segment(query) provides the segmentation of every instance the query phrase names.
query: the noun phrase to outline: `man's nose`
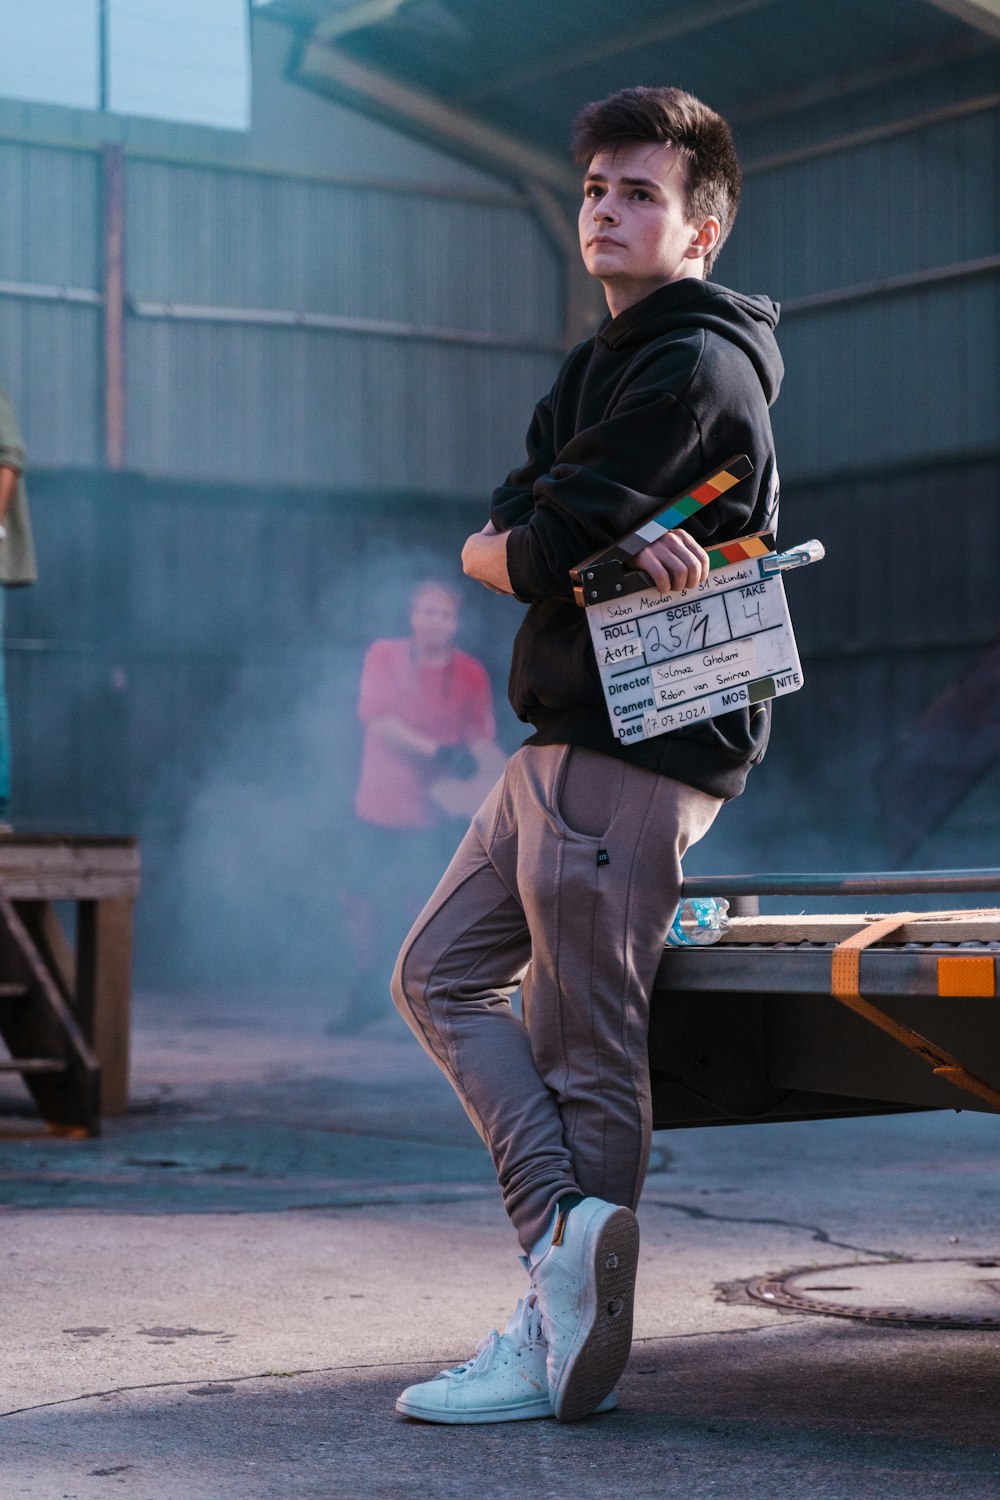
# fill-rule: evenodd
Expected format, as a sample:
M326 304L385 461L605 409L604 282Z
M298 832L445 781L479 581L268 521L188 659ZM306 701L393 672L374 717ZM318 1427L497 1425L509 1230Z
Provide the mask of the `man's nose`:
M596 201L594 211L594 217L597 222L614 222L617 218L617 211L613 204L609 200L607 195Z

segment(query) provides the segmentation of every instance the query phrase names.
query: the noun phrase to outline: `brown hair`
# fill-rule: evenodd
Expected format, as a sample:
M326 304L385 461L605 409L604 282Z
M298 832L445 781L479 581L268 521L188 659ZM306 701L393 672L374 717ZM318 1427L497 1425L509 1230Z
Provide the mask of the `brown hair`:
M585 106L573 122L572 137L574 159L587 166L599 151L644 141L675 146L685 166L685 211L690 221L698 223L710 216L718 218L722 230L714 250L705 259L705 273L709 272L731 228L740 200L741 172L731 131L725 120L692 95L676 87L629 87Z

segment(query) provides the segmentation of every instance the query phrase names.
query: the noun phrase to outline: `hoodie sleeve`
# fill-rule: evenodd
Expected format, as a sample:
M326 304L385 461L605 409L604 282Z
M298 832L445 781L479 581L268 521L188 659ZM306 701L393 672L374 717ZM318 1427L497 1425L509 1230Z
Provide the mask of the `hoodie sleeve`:
M704 467L698 425L676 393L654 383L626 391L603 421L577 433L556 456L549 470L532 476L533 511L514 524L508 536L507 563L513 591L525 602L552 597L572 598L569 570L597 548L610 545L655 511L657 505L695 480Z

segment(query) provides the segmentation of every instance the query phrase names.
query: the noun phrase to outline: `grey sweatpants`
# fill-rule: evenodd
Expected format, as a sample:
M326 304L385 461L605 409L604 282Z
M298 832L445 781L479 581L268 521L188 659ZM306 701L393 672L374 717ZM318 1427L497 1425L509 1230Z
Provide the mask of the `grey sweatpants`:
M526 1252L544 1232L560 1196L573 1191L635 1208L648 1164L651 1122L647 1045L649 995L680 891L681 857L709 828L722 802L706 794L647 770L578 747L548 746L519 749L480 809L431 898L405 940L392 980L393 1001L424 1047L443 1069L492 1155L507 1211ZM521 985L523 1021L509 1001Z

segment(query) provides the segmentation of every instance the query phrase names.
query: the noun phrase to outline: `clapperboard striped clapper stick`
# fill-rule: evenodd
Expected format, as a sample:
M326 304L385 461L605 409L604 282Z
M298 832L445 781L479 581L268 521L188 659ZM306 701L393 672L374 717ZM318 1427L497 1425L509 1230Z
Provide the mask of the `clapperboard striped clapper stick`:
M750 475L754 468L746 455L736 455L617 544L592 555L571 572L577 602L585 608L613 732L623 743L640 740L800 689L802 675L782 581L783 572L822 559L825 550L816 539L778 554L772 533L761 532L708 547L710 575L699 587L660 594L633 561L643 548Z

